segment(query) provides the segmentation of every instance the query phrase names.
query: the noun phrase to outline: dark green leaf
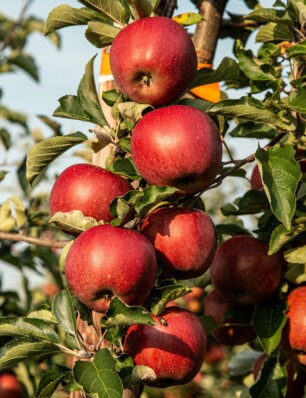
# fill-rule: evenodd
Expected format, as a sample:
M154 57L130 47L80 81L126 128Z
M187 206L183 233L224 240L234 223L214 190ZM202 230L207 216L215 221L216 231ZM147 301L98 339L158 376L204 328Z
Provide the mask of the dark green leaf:
M89 8L101 14L114 22L118 23L121 27L122 26L129 21L130 15L127 5L125 0L110 1L108 0L79 0L79 2L83 4Z
M98 48L102 48L111 44L113 40L120 31L120 29L110 24L96 21L92 21L88 23L88 27L85 33L86 38L90 41L89 42Z
M154 3L149 0L127 0L127 1L130 5L132 14L135 19L143 18L145 17L149 17L153 11L154 5L152 4Z
M284 25L280 25L272 22L265 25L260 28L259 29L256 36L256 42L264 42L262 43L271 42L293 41L293 36L291 31L289 27Z
M301 217L293 220L293 225L291 230L289 232L282 224L276 227L272 233L270 241L269 254L274 254L282 247L287 243L300 234L306 230L306 217Z
M290 47L286 49L286 53L289 59L290 58L297 58L297 59L306 57L306 40L303 41Z
M137 202L135 205L136 212L140 215L144 215L151 211L155 208L160 205L160 203L164 201L174 195L178 191L176 188L167 186L159 187L161 186L147 186L143 191L143 196Z
M129 306L120 300L118 297L114 297L105 315L105 318L102 318L101 320L103 327L108 328L119 326L126 326L134 324L146 324L153 325L154 321L149 311L139 306Z
M130 388L139 383L148 380L153 381L156 379L156 375L153 369L149 367L141 365L140 365L133 367L129 367L123 368L121 372L120 371L120 375L123 385L124 389Z
M304 263L302 264L288 264L288 268L285 274L285 279L295 284L299 284L304 283L306 282L306 264Z
M59 365L55 364L48 369L43 374L38 386L36 393L36 398L51 398L57 387L63 379L71 374L71 369L64 366Z
M121 94L115 89L111 89L113 90L103 91L102 94L102 98L104 101L108 106L113 106L118 100Z
M234 224L218 224L220 225L216 225L216 229L217 235L227 235L231 236L242 235L250 235L250 232L247 230L243 228L238 225Z
M131 157L126 158L122 158L118 157L115 161L107 166L106 169L112 172L134 180L138 180L138 181L142 179L142 177L138 172L135 166Z
M226 216L231 215L237 215L252 214L264 211L263 210L263 206L268 202L265 195L263 191L251 190L246 192L244 196L236 199L234 203L230 203L223 206L221 208L222 213Z
M299 164L294 158L295 152L291 145L286 145L282 148L272 148L266 151L260 148L256 152L256 159L260 171L265 192L269 201L272 211L279 221L290 231L292 217L293 217L296 205L295 194L301 175Z
M11 52L8 58L8 62L12 64L17 66L30 75L35 81L39 81L38 70L36 64L32 56L21 51L18 50L14 50L16 51Z
M140 199L143 195L143 192L136 190L131 190L124 195L120 197L116 197L111 203L109 208L112 215L117 218L121 221L123 221L130 212L134 209L136 204Z
M203 112L205 112L207 108L211 105L211 102L205 101L206 100L196 99L186 98L182 98L177 101L177 104L182 105L191 106L200 110Z
M296 112L306 114L306 87L298 87L297 91L293 91L290 95L289 98L289 102L288 104L291 109Z
M253 122L244 122L246 123L241 123L236 126L229 134L233 137L249 138L253 138L260 139L265 138L272 139L276 137L278 133L278 131L264 124L260 124Z
M94 358L91 362L83 361L77 361L74 366L73 371L75 380L82 388L86 395L97 398L121 398L123 391L122 383L116 371L115 362L109 350L105 348L98 351Z
M294 25L292 19L287 11L271 8L257 8L252 12L246 15L244 18L248 20L252 20L257 21L262 23L266 23L273 22L277 24L290 26Z
M57 117L73 119L89 122L91 121L89 116L86 115L83 111L78 101L78 97L73 95L65 95L59 99L60 106L54 111L53 116Z

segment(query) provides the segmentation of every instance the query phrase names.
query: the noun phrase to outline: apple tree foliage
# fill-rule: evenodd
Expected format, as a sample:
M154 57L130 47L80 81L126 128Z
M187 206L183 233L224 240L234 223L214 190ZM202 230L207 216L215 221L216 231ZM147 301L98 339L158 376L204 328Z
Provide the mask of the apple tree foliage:
M190 291L190 287L197 286L207 291L212 286L208 273L191 281L160 280L143 307L131 307L114 297L105 316L98 320L65 286L64 262L73 238L60 232L59 228L78 234L99 223L77 211L64 215L58 212L50 220L45 200L35 195L34 187L45 178L48 167L68 150L79 145L90 145L92 151L97 152L111 143L117 148L107 159L105 168L138 183L139 187L111 202L110 210L114 217L112 225L121 226L127 214L134 214L129 226L135 228L152 209L170 204L205 209L230 176L246 180L246 165L256 163L259 169L263 190L248 189L237 197L226 195L220 209L214 209L219 242L238 234L251 234L268 242L270 254L282 253L287 264L280 286L272 299L256 306L252 314L240 314L247 322L251 322L258 338L237 355L231 349L230 374L244 397L284 397L286 393L286 371L280 347L282 332L287 320L285 298L293 288L306 282L306 190L305 169L306 155L306 5L304 0L276 1L272 8L264 8L256 1L244 0L250 11L248 15L226 14L220 32L220 39L232 37L234 57L225 56L214 69L204 68L198 71L189 88L219 82L223 92L222 100L216 103L188 97L178 98L175 103L196 107L211 116L217 124L226 145L222 170L210 187L193 195L177 198L174 188L147 185L134 166L130 153L130 137L135 124L153 107L132 102L116 90L104 91L101 98L110 107L117 128L110 127L101 107L94 74L95 55L88 62L76 92L60 98L54 117L75 119L93 124L89 134L79 131L64 135L59 124L47 118L41 117L53 131L53 136L35 143L16 172L25 197L12 197L2 203L0 209L0 259L16 267L37 269L40 263L49 270L60 290L53 299L36 299L26 287L26 305L20 305L14 292L1 292L0 325L0 372L15 366L18 372L27 372L31 381L25 386L29 395L44 398L59 394L58 386L65 393L81 392L90 397L121 397L124 390L154 376L152 369L133 365L132 359L122 352L122 340L127 326L134 324L153 324L151 313L158 316L170 301L179 300ZM158 0L98 0L80 0L81 8L61 5L50 11L45 26L45 34L58 45L57 30L77 25L85 25L85 36L91 44L99 49L109 45L123 27L132 20L153 15L158 6ZM1 46L0 72L4 73L21 68L37 81L38 75L34 59L25 52L26 40L33 31L43 31L42 22L34 18L23 18L15 22L1 14L0 26ZM0 129L0 140L7 151L13 145L9 129L12 123L22 127L24 136L30 134L25 116L0 104L0 114L9 127ZM259 146L255 153L246 153L244 159L234 159L227 141L229 135L234 149L235 139L256 140ZM253 385L245 378L251 370L257 352L265 352L268 356L259 379ZM103 335L93 344L88 345L79 328L80 323L88 325L86 331L97 335L102 325ZM208 337L216 326L209 316L201 316ZM197 14L188 14L189 21L182 17L182 24L198 23L201 19ZM248 47L248 37L255 34L256 50ZM33 244L24 248L15 246L18 239ZM7 171L1 164L0 178L5 180ZM243 95L229 98L234 90ZM61 255L50 247L63 248ZM247 226L250 218L252 227Z

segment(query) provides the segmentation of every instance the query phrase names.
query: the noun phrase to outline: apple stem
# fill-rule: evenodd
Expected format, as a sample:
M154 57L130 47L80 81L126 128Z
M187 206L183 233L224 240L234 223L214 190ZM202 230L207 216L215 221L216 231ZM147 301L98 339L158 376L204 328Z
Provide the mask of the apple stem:
M144 76L142 80L143 80L143 83L149 87L150 87L151 78L148 76Z

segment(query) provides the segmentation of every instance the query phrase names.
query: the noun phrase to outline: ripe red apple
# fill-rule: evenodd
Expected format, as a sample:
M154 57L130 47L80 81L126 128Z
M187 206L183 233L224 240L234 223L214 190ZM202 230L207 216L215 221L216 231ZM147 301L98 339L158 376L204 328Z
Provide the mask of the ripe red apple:
M220 344L227 345L239 345L244 344L253 340L256 338L256 334L251 324L244 324L238 319L233 318L233 316L227 316L226 313L231 310L237 309L238 307L226 301L213 289L208 295L204 301L204 309L205 315L209 315L213 317L215 321L219 326L213 330L212 335Z
M201 275L209 268L216 250L217 244L215 228L211 218L204 212L196 209L182 208L159 208L147 216L142 225L141 231L151 242L156 252L157 257L163 267L163 278L187 279L197 277Z
M217 251L211 267L211 277L215 288L221 297L225 300L237 305L248 305L257 304L269 298L274 292L278 286L281 279L282 269L280 258L277 254L268 255L268 244L256 238L249 236L234 236L223 243Z
M206 349L206 338L204 330L198 318L188 310L174 306L166 308L158 317L153 317L157 325L132 325L127 332L124 344L124 351L132 357L136 365L143 365L151 367L155 372L157 377L156 380L144 383L156 387L165 387L173 385L185 384L192 380L200 370L203 362Z
M101 225L89 229L81 234L72 245L65 260L65 273L68 284L80 301L96 312L105 312L109 305L109 299L115 295L129 305L141 305L148 296L155 282L157 269L155 252L151 244L145 236L134 230L121 228L108 225Z
M156 16L148 18L142 18L128 25L120 31L113 41L110 51L110 64L114 79L120 90L133 101L159 106L173 101L185 91L195 75L197 68L197 57L195 48L191 39L183 27L169 18Z
M15 375L8 373L3 373L1 374L0 375L0 397L3 398L22 398L23 396L23 391L21 385L17 379Z
M131 142L131 155L139 172L151 185L168 186L173 186L179 189L181 194L197 192L208 186L213 182L221 167L222 147L220 135L216 126L209 116L197 109L189 106L174 105L151 111L142 117L133 130Z
M85 216L92 217L99 221L109 222L114 218L109 211L109 206L111 202L115 197L123 195L131 189L130 184L120 176L94 165L88 164L76 164L65 169L60 175L56 181L51 191L50 200L50 211L52 216L57 212L69 212L75 210L81 210Z
M285 350L289 352L292 357L299 362L304 365L306 365L306 286L300 286L291 291L287 298L287 302L289 309L287 313L288 320L286 325L283 330L282 341Z

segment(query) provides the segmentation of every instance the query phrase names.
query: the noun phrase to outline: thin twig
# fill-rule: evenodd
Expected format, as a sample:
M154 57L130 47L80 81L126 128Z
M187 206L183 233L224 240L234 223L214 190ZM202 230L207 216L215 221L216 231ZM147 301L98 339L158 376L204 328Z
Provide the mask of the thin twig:
M41 238L36 238L25 235L18 233L11 233L0 231L0 239L2 240L6 240L18 242L26 242L37 246L41 246L55 248L62 248L70 241L62 240L53 240Z

